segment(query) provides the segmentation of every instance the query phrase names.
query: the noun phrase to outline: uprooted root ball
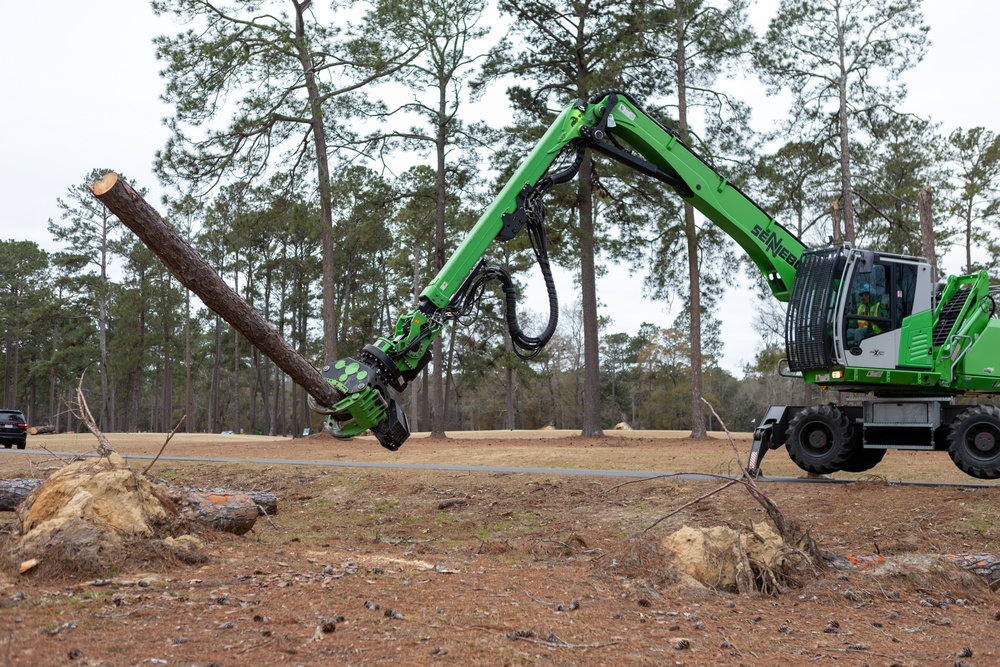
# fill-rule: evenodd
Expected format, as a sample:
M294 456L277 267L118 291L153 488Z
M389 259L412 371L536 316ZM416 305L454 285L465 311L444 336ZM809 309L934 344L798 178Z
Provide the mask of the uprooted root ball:
M11 566L31 569L35 574L59 576L94 576L115 573L127 563L128 567L147 566L155 563L200 562L205 559L199 538L184 535L186 522L181 519L174 503L168 498L167 487L132 470L120 455L112 453L108 456L85 459L70 464L57 471L35 489L17 510L16 521L2 548L3 559Z

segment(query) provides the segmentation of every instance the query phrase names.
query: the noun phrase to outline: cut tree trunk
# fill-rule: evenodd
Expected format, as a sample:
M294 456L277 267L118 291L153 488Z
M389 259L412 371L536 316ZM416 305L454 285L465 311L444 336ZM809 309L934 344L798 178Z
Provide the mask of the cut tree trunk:
M209 525L221 531L242 535L249 531L254 525L259 514L257 504L249 495L241 493L233 493L192 489L182 489L180 494L174 494L174 499L193 520L204 525Z
M248 497L254 504L254 516L263 515L272 516L277 515L278 511L277 499L274 493L265 491L235 491L219 489L206 489L182 488L181 492L185 494L192 494L202 497L216 496L218 497L239 495ZM41 483L43 479L25 478L14 478L10 479L0 479L0 511L15 511L18 505L25 500L32 490Z
M13 479L4 479L0 480L0 511L14 511L27 497L34 488L44 480L38 479L15 478Z
M277 499L274 493L263 491L251 491L243 490L233 491L221 489L185 489L189 491L195 491L220 496L230 494L239 494L247 496L253 501L259 515L268 516L274 516L278 514L278 508Z
M26 432L30 435L34 435L47 434L56 432L56 426L52 425L44 425L46 426L29 427Z
M115 172L110 172L89 187L92 193L151 249L182 284L198 296L210 308L233 326L311 395L323 406L332 406L343 397L323 378L321 374L280 335L278 331L238 295L185 239L166 223L154 208Z

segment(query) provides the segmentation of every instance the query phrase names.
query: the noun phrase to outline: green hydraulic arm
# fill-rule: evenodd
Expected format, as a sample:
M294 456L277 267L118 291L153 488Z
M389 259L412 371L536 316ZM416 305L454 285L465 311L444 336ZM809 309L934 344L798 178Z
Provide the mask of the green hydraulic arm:
M322 368L324 377L346 397L333 406L312 405L314 410L328 414L328 427L337 437L350 437L371 429L383 446L395 451L410 433L405 415L387 389L403 390L430 361L432 344L447 322L469 311L488 280L500 280L506 295L506 318L516 347L532 352L546 343L554 331L558 310L546 253L541 196L551 186L575 177L587 149L597 151L668 185L734 239L762 271L775 298L786 302L805 245L682 142L677 134L647 115L627 93L609 92L566 106L477 222L462 243L421 294L418 308L399 317L392 334L366 346L358 359L344 358ZM516 323L516 298L510 278L501 269L486 266L483 258L492 242L512 238L527 228L549 292L550 310L548 325L539 337L525 336ZM569 164L552 174L552 167L569 156Z

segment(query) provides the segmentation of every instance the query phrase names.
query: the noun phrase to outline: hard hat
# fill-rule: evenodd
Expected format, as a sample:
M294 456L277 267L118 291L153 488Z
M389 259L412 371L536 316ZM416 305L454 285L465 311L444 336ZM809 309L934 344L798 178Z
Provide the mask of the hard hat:
M863 284L859 290L859 294L870 293L871 293L871 289L869 284Z

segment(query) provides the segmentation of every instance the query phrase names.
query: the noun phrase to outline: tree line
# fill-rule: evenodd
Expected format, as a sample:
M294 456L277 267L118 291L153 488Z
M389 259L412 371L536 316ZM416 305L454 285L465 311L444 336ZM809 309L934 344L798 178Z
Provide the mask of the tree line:
M902 112L906 91L897 78L920 61L929 46L919 0L782 0L764 35L753 34L746 0L561 1L411 0L320 6L309 0L236 1L224 6L208 0L155 0L151 9L187 23L187 30L155 38L172 136L156 156L155 173L170 193L162 203L167 218L240 294L316 365L353 353L392 329L501 185L565 103L617 88L627 91L810 246L841 240L884 251L921 254L917 197L932 192L938 252L961 245L965 270L997 269L972 251L998 244L1000 138L984 127L943 131L939 123ZM551 256L576 276L579 292L563 303L561 325L551 344L532 362L516 357L500 320L500 299L485 300L476 318L449 330L434 344L432 364L402 397L414 428L442 435L448 429L561 427L596 435L622 421L638 428L690 429L696 438L713 426L701 408L704 395L733 428L748 428L770 403L813 401L811 390L774 372L783 345L778 304L762 298L754 326L761 348L740 379L720 368L719 298L740 270L751 271L728 239L673 193L618 165L586 157L576 180L554 189L547 200ZM83 382L103 430L170 430L182 418L187 431L291 434L319 426L303 392L219 318L199 305L84 187L105 171L95 170L68 188L48 229L62 250L50 253L25 240L0 242L5 360L4 406L24 408L31 422L75 428L70 407L77 384ZM672 325L622 333L599 317L596 277L612 261L642 268L648 295L683 306ZM790 108L766 135L752 131L750 107L732 93L734 72L757 77ZM531 254L524 238L492 247L489 258L525 283ZM497 87L505 88L510 109L503 124L469 117L472 104Z

